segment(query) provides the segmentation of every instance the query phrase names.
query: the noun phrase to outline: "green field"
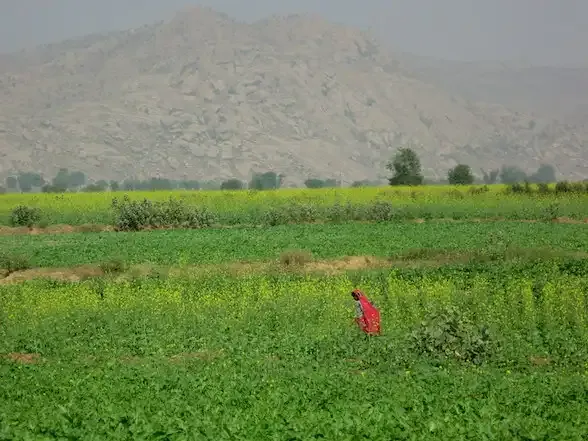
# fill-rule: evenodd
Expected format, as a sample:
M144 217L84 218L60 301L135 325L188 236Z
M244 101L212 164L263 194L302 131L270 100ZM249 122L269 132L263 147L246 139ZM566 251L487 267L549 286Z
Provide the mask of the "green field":
M265 224L277 209L286 215L280 222L300 222L308 220L330 220L335 213L350 219L359 217L368 219L377 213L365 213L376 201L392 203L395 219L401 220L423 218L475 219L502 218L513 220L549 220L560 217L582 220L588 218L588 191L570 194L505 194L505 185L488 186L488 191L481 191L479 187L454 187L442 186L394 188L390 187L326 189L325 190L293 189L270 191L179 191L79 193L56 194L10 194L0 195L0 225L9 225L11 210L20 205L38 208L41 214L40 225L79 225L88 224L109 225L113 223L115 215L111 205L114 197L120 200L126 195L132 200L139 201L146 198L153 201L179 200L192 207L205 208L214 215L214 222L222 225ZM350 213L342 208L351 204Z
M6 252L23 254L28 257L34 267L65 267L86 264L97 264L112 259L122 259L131 264L148 263L162 265L199 264L218 264L226 262L276 260L285 250L308 250L315 258L324 259L365 255L390 257L403 252L422 249L471 251L480 250L502 250L509 247L531 249L546 248L569 251L588 251L588 228L582 224L560 224L505 222L472 223L431 222L422 224L406 223L385 223L373 224L351 223L336 225L294 225L269 228L247 228L184 230L167 230L131 233L89 233L0 236L0 248Z
M362 440L584 440L588 431L588 225L581 223L521 222L513 219L553 219L554 209L581 220L588 212L587 198L578 195L539 197L502 195L496 189L480 195L451 196L442 188L414 198L409 191L388 194L389 200L428 215L425 222L351 222L253 227L155 230L151 231L0 235L0 262L24 262L23 268L53 268L56 274L80 265L99 266L118 260L126 265L117 271L72 282L55 279L0 279L0 440ZM326 207L337 199L332 193L284 191L264 194L243 192L220 213L259 213L265 205L275 210L304 202ZM57 223L102 223L95 214L109 212L107 195L64 195L51 220ZM353 324L354 306L349 292L357 286L381 309L383 336L367 338ZM350 256L374 256L387 262L387 267L337 268L321 274L320 263ZM132 272L132 266L145 264L180 269L207 265L206 271ZM224 264L243 262L272 263L271 270L253 266L247 273L225 272ZM354 204L375 201L378 189L344 193ZM308 252L308 262L292 267L279 259L289 252ZM221 207L222 193L192 192L213 207ZM41 195L34 202L47 213L53 196ZM16 196L0 202L7 217ZM488 222L466 220L479 217L512 219ZM436 221L436 217L459 217L461 221Z

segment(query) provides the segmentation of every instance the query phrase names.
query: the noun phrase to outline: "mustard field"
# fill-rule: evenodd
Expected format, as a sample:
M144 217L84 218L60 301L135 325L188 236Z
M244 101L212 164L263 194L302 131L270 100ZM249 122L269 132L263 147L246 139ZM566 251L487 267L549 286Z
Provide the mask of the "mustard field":
M121 200L126 196L132 201L148 200L165 202L171 198L191 206L207 209L213 216L214 222L222 225L261 224L271 210L313 211L317 221L328 219L335 206L364 208L379 202L390 203L398 220L422 218L441 218L462 219L485 218L530 219L550 219L556 217L568 217L574 219L588 218L588 193L534 195L520 194L505 194L505 185L493 185L488 187L474 186L462 188L448 186L348 188L326 189L282 189L270 191L188 191L121 192L46 194L12 194L0 195L0 222L8 226L12 210L19 205L37 208L41 213L41 226L61 224L73 225L92 224L111 225L114 217L112 206L113 199ZM352 218L361 215L348 214Z
M5 226L18 219L21 229L2 228L0 236L0 440L345 440L584 440L588 431L588 214L588 196L580 192L540 194L507 194L501 185L487 189L438 187L220 192L155 192L50 194L0 196L0 217ZM359 287L382 313L382 336L368 337L354 323L355 306L350 292ZM60 224L105 226L101 228L42 228Z

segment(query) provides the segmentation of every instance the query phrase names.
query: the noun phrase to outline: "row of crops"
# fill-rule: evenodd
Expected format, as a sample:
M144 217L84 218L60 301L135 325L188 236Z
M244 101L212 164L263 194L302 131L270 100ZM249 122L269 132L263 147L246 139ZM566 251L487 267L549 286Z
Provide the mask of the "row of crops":
M535 250L531 257L540 257L542 253L570 252L575 253L587 253L588 229L584 224L564 224L505 222L433 222L424 224L406 223L348 223L333 225L291 225L272 228L246 228L191 230L162 230L133 233L106 232L91 234L0 235L0 254L26 257L32 267L67 267L88 264L98 264L115 258L130 264L150 264L170 266L212 264L245 261L270 261L278 259L281 254L290 250L302 250L308 252L316 259L331 259L349 256L375 256L390 258L410 252L421 253L423 258L435 253L473 252L498 259L518 250Z
M101 193L39 194L29 195L12 194L0 196L0 222L6 224L46 226L60 224L75 225L92 224L113 225L128 230L166 226L200 227L214 225L262 224L269 225L308 222L336 222L353 220L384 221L393 220L450 218L455 219L490 218L549 220L559 217L582 219L588 218L588 192L556 194L531 194L505 193L504 186L476 187L460 189L442 186L406 188L383 187L379 188L327 189L308 190L290 189L271 191L171 191L116 193L109 192ZM24 207L35 212L14 216L14 209Z
M488 439L581 439L588 431L588 350L588 266L583 262L544 263L493 263L467 268L447 267L431 270L402 270L352 273L332 276L256 275L238 278L217 275L196 278L138 279L123 282L96 280L75 284L38 281L0 287L0 354L35 354L29 365L0 358L0 438L4 439L213 439L217 440L300 439ZM382 310L383 336L366 340L352 325L353 305L348 292L359 285Z

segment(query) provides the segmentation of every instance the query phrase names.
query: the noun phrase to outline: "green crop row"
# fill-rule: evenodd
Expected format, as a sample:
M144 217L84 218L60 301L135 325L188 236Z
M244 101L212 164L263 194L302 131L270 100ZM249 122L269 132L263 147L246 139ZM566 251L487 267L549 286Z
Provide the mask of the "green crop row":
M332 190L281 190L266 192L137 192L126 195L114 193L49 195L0 195L0 223L7 225L23 225L34 224L42 226L61 224L76 225L91 224L114 225L122 229L136 229L146 227L171 226L200 227L212 224L231 225L255 224L270 225L319 221L324 222L336 222L350 220L388 221L393 220L445 218L456 219L491 218L504 218L514 220L549 220L559 217L578 219L588 218L588 193L536 194L532 195L492 191L443 190L427 187L417 190L401 191L388 188Z
M491 264L426 270L403 270L353 273L335 276L257 275L235 278L220 275L192 278L138 279L122 282L92 280L81 283L32 282L0 288L0 358L0 439L171 440L206 439L222 440L299 439L406 439L566 440L581 439L588 431L588 298L588 264L580 261L561 263L546 261L534 264ZM382 311L383 336L364 338L353 324L354 305L349 293L355 286L363 290Z
M0 254L27 256L34 267L62 267L86 264L95 264L111 259L120 259L130 264L148 263L161 265L200 264L215 264L240 261L264 261L277 259L283 251L295 249L306 250L318 259L368 255L389 257L411 250L443 250L482 251L490 253L503 252L509 248L549 248L555 250L588 251L588 230L583 224L560 224L505 222L472 223L450 222L427 222L422 224L406 223L382 223L374 224L350 223L331 225L291 225L272 228L239 228L192 230L162 230L132 233L115 232L0 236Z

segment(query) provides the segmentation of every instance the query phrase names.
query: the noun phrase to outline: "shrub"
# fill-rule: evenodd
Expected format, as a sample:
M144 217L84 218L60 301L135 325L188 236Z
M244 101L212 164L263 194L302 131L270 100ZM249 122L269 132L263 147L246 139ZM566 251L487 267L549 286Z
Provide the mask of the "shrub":
M366 216L368 221L384 222L393 220L395 216L395 211L392 203L385 201L377 201L372 204L368 205L366 212Z
M183 201L175 200L171 198L167 201L163 202L154 202L144 199L141 201L131 201L126 194L122 201L114 198L112 202L112 207L115 212L114 226L117 231L138 231L147 228L163 228L167 227L186 228L199 228L211 226L214 222L214 216L205 208L200 209L196 207L187 206Z
M10 226L26 226L30 228L41 220L41 216L40 212L37 208L20 205L12 210L10 217Z
M561 181L556 183L555 190L556 193L568 193L570 190L570 184L566 181Z
M28 258L22 255L14 254L10 254L0 253L0 270L4 271L6 275L10 274L17 271L22 271L31 268Z
M301 266L312 261L312 252L305 250L290 250L283 252L280 256L280 263L285 266Z
M489 353L491 345L490 335L486 327L476 325L466 313L453 306L440 308L432 313L414 329L410 336L411 345L419 354L440 358L447 358L480 364Z
M127 264L123 259L119 258L116 258L103 262L99 265L100 269L106 274L119 274L127 270Z

